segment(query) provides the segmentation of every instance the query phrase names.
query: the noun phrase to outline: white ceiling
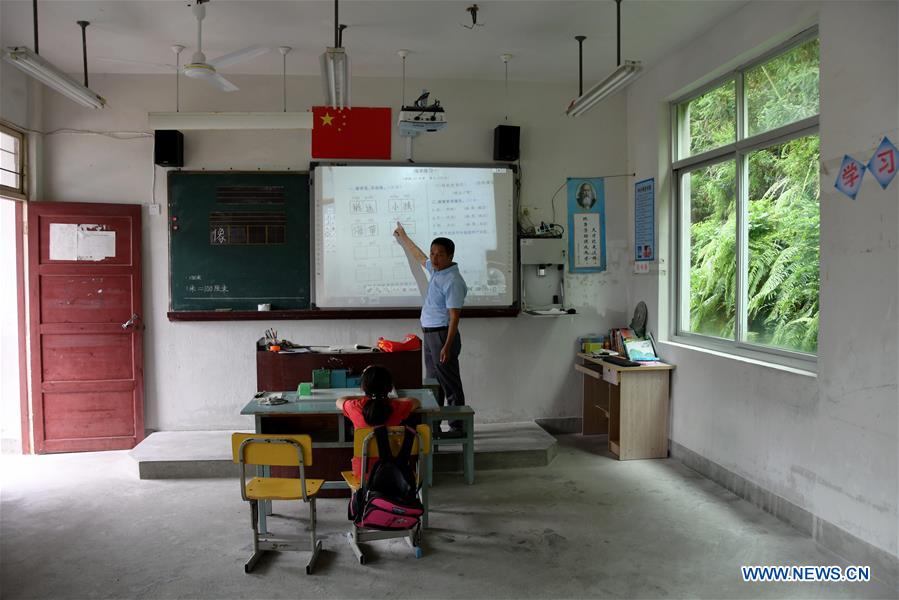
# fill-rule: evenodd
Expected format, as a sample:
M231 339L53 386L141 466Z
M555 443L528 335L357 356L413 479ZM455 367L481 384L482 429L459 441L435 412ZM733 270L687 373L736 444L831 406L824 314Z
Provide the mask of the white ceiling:
M502 53L512 53L508 76L514 81L577 82L577 34L588 36L584 44L585 86L606 75L615 67L616 8L614 0L560 1L479 0L478 22L485 26L467 30L461 24L470 24L469 1L442 0L418 1L340 1L340 22L348 25L343 41L350 55L354 76L397 77L402 71L397 49L409 49L407 77L462 79L503 79ZM196 47L196 23L187 0L119 0L113 1L39 0L40 55L68 72L81 73L81 30L76 21L86 19L90 73L161 73L160 68L100 61L101 57L174 64L170 46L178 42L186 47L182 65ZM210 0L203 26L203 48L208 58L255 44L294 47L286 62L289 74L318 75L318 58L325 46L333 44L333 1ZM746 4L748 0L623 0L622 5L622 59L642 60L647 68ZM0 44L33 46L32 0L0 0ZM281 74L281 56L275 51L244 63L221 69L223 73Z

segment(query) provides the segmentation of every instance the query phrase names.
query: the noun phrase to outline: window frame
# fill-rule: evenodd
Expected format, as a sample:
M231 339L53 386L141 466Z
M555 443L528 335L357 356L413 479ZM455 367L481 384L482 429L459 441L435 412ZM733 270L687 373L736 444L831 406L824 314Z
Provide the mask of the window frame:
M744 341L748 325L748 316L745 309L746 283L748 268L748 198L749 156L752 152L780 145L795 139L819 134L820 100L818 114L751 136L746 135L747 100L744 95L744 72L820 37L816 26L799 33L785 42L681 97L670 102L670 174L672 183L673 265L674 276L671 281L672 303L672 341L733 355L808 371L816 371L818 355ZM689 238L684 229L690 222L684 183L693 171L731 160L735 161L736 241L736 284L734 340L719 338L690 331L684 325L684 318L689 319L689 298L685 298L684 278L690 258ZM702 95L733 80L736 97L735 142L691 156L680 157L682 133L689 130L689 120L679 121L679 106Z
M27 175L26 171L27 163L27 137L24 132L16 128L4 121L0 121L0 132L18 139L19 143L19 151L16 157L19 180L20 186L16 188L0 184L0 196L6 197L16 200L27 200Z

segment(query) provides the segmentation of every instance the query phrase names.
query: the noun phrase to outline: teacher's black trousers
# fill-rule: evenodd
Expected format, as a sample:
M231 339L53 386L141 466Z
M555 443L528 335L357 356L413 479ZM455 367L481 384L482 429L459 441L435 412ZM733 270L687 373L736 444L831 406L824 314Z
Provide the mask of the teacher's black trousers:
M447 338L448 327L423 332L423 338L426 372L427 378L436 378L444 393L444 398L438 398L438 402L442 407L445 403L451 406L465 406L465 399L458 360L461 349L461 335L458 330L451 346L448 358L444 363L440 363L440 353ZM452 421L450 425L452 429L462 430L463 421Z

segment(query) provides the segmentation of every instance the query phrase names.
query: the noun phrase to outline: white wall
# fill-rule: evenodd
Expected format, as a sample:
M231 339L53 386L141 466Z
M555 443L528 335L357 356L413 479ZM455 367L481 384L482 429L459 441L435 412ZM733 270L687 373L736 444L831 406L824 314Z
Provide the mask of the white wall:
M249 427L252 423L237 414L255 388L254 342L271 324L292 341L309 344L373 343L380 336L396 339L419 329L415 320L172 323L165 318L168 307L167 229L164 205L162 217L144 214L145 391L147 427L168 430ZM566 283L567 299L580 310L577 316L551 319L529 317L462 320L462 370L468 402L477 409L479 421L510 421L580 414L580 378L572 369L576 337L626 322L625 286L621 284L626 270L626 186L623 179L611 179L606 186L608 265L607 273L571 276ZM522 125L523 206L536 207L536 219L551 221L550 197L566 176L623 173L626 161L624 96L613 98L584 118L572 121L562 115L574 88L548 85L512 83L509 92L509 123ZM151 141L146 138L122 142L104 136L60 134L45 137L42 200L149 204L152 176ZM408 80L408 96L427 86L449 111L449 129L418 138L414 158L420 162L491 162L493 126L503 122L503 86L502 82ZM102 111L85 110L50 91L44 93L44 131L66 128L127 131L147 129L146 111L174 110L174 79L170 76L94 76L91 87L108 99L109 106ZM307 169L309 160L310 132L216 132L185 132L185 169ZM182 79L182 110L281 110L281 78L261 76L233 77L242 90L231 95L210 90L201 83ZM358 105L398 107L401 89L399 79L353 79L354 102ZM304 110L322 98L319 78L291 77L288 86L289 110ZM165 171L157 170L156 200L165 205ZM558 222L566 223L564 191L556 200ZM402 140L394 135L393 158L402 161L405 150Z
M671 439L685 447L884 550L897 555L897 428L897 338L897 294L899 265L897 203L898 180L885 192L869 175L855 203L834 190L833 181L844 153L866 162L884 134L895 140L899 123L899 92L897 86L897 2L753 2L649 71L627 93L629 165L639 178L654 177L659 184L660 272L631 278L629 301L647 300L653 322L663 321L662 335L670 333L669 297L670 229L670 183L668 173L668 101L818 22L821 42L821 289L818 376L814 377L663 343L664 357L677 365L673 380Z
M21 125L26 125L29 117L28 102L28 79L26 75L5 61L0 60L0 118Z

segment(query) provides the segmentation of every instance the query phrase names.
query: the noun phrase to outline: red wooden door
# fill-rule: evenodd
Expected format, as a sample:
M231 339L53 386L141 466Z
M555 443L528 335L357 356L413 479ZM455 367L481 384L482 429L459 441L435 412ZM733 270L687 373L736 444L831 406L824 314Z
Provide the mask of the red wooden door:
M38 453L130 449L144 438L141 279L141 216L140 205L33 202L28 204L28 235L30 322L31 399L33 418L34 449Z

